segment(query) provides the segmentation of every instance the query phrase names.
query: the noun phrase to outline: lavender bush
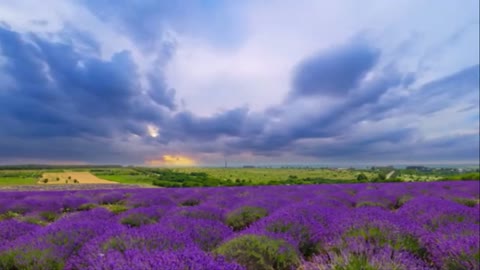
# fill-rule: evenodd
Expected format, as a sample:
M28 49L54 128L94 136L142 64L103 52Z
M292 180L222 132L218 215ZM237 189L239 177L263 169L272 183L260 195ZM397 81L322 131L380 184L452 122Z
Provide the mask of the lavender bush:
M334 269L479 269L480 250L479 181L453 181L449 182L307 185L298 186L227 187L209 188L58 191L5 191L0 193L0 269L193 269L226 269L239 270L286 269L309 270Z

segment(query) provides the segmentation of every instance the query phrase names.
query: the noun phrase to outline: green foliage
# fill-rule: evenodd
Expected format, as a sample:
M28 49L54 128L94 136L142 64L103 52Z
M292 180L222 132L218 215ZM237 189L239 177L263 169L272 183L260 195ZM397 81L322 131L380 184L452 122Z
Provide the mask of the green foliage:
M360 173L357 177L357 181L362 182L368 181L368 177L363 173Z
M404 205L407 202L412 199L412 196L410 195L404 195L400 197L396 200L396 201L394 205L393 204L392 209L397 209Z
M155 170L156 179L153 181L153 185L165 187L189 187L212 186L217 186L226 185L221 180L214 178L203 172L194 172L188 173L178 172L166 169L162 170Z
M462 204L469 207L474 207L478 204L480 203L480 199L476 199L462 198L454 198L453 200L457 202L458 203Z
M18 213L13 211L9 211L7 212L6 212L2 214L0 214L0 221L8 219L11 219L22 215Z
M273 239L266 236L252 235L244 235L233 239L219 246L214 252L223 256L228 260L232 260L246 267L247 270L288 270L293 269L298 266L300 261L299 256L293 247L283 240Z
M36 217L30 216L25 216L27 217L22 217L21 220L28 223L39 225L43 226L48 224L49 223L44 220L40 219Z
M408 234L399 234L393 233L389 230L382 229L377 227L366 226L364 227L353 228L346 233L346 237L351 237L363 239L366 242L379 247L388 245L395 250L400 250L407 251L415 255L420 258L424 259L428 256L426 248L422 246L420 242L417 238L412 235ZM348 238L345 240L348 241Z
M48 222L53 222L58 218L58 214L54 212L50 211L44 211L39 214L41 218Z
M363 227L353 228L346 233L346 236L351 237L360 238L362 239L366 242L381 246L385 245L388 241L387 234L386 232L377 227L370 227L366 226L368 227Z
M375 206L384 207L385 205L379 202L366 201L362 201L357 203L356 202L355 207L360 208L358 207L371 206Z
M378 175L370 181L375 182L382 182L386 181L386 174L382 173L378 173Z
M105 252L109 250L115 250L123 253L124 252L127 250L127 246L126 241L118 237L113 237L109 239L102 244L102 250Z
M470 254L460 253L462 254L452 254L443 259L443 265L442 269L451 270L463 270L478 269L478 267L480 260L480 251L478 251L472 254Z
M118 214L123 212L129 209L128 207L122 204L107 204L102 206L107 209L111 212L115 214Z
M31 248L27 248L25 249L14 249L6 251L0 254L0 269L15 270L60 270L64 268L64 262L61 258L57 258L51 251L47 249L43 250Z
M314 255L319 253L321 251L321 247L320 243L312 240L312 236L309 229L305 226L296 224L290 222L286 223L282 221L278 221L268 225L266 228L267 231L275 233L286 233L292 236L296 239L299 239L298 248L301 254L306 258L310 258Z
M37 171L31 171L11 170L0 170L0 186L3 185L33 185L37 183L37 182L41 177L41 172Z
M188 199L180 203L181 206L195 206L200 204L200 200L196 199Z
M471 172L469 173L465 173L449 176L444 178L443 180L480 180L480 172Z
M397 250L406 250L420 258L425 259L428 257L428 253L427 249L423 246L422 246L420 242L417 238L412 235L401 235L403 236L399 237L398 242L392 247Z
M126 225L130 227L137 227L148 224L152 224L156 222L156 220L143 214L139 213L134 213L122 218L120 222L122 223L120 224Z
M380 270L370 264L366 255L362 254L351 254L348 258L348 260L346 260L340 256L336 257L335 261L333 264L333 269L336 270Z
M93 203L85 203L87 204L83 204L78 207L78 211L85 211L90 210L96 207L97 207L99 206Z
M250 225L254 222L268 215L268 211L260 207L245 206L237 209L233 211L227 215L226 223L236 231L242 230Z

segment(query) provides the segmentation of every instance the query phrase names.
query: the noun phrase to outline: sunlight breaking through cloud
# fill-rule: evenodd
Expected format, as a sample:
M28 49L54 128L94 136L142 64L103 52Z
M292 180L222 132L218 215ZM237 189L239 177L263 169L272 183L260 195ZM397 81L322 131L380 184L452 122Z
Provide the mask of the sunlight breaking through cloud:
M160 158L156 159L152 159L145 161L146 165L151 166L193 166L197 164L197 162L191 158L186 156L180 155L164 155Z

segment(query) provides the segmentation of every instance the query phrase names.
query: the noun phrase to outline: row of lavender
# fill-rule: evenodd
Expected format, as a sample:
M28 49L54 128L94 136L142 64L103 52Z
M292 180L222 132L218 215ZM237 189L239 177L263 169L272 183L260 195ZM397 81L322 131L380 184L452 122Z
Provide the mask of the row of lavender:
M229 188L147 189L37 192L0 192L0 269L244 269L299 269L306 270L329 269L479 269L479 181L457 181L453 182L363 184L246 187Z

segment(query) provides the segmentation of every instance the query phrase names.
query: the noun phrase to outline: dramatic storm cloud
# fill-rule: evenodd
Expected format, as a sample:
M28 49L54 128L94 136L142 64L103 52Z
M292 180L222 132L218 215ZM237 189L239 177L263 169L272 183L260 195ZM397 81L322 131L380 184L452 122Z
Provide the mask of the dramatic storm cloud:
M353 40L348 45L321 52L321 54L308 59L300 65L294 77L293 90L293 94L309 96L314 95L338 95L343 96L356 85L365 74L371 69L378 59L378 52L371 48L361 42Z
M257 1L228 2L222 1L190 1L187 5L171 1L118 1L114 5L109 1L6 1L0 3L0 163L106 163L164 165L175 164L221 164L225 158L234 163L341 163L350 164L479 162L479 28L478 1L405 1L387 4L383 1L338 1L334 3L313 1L279 1L274 5Z

